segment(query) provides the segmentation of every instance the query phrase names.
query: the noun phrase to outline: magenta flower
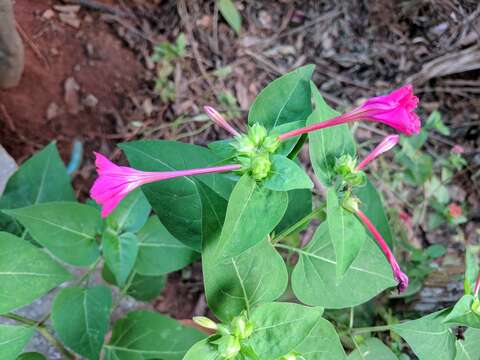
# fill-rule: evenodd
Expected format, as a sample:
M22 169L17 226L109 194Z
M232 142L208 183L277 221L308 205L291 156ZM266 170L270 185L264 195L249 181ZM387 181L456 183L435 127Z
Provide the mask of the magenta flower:
M350 112L322 122L288 132L279 136L280 140L286 139L317 130L328 127L355 121L367 121L383 123L395 129L408 136L419 133L421 125L420 119L413 111L416 107L418 103L418 98L413 95L413 90L411 85L406 85L386 95L371 98L359 107Z
M394 256L392 252L389 248L386 242L367 216L360 210L355 211L359 217L365 225L373 235L390 264L393 272L393 274L398 283L397 288L400 293L406 290L409 283L409 279L407 275L401 271L400 267Z
M365 158L357 165L356 170L360 170L362 169L377 157L393 148L398 142L400 137L397 135L389 135L384 138Z
M159 172L146 172L123 166L119 166L113 163L100 153L95 153L96 159L95 163L99 176L95 181L90 191L90 195L102 208L101 217L107 217L128 193L140 186L145 184L173 178L177 177L197 175L201 174L225 172L239 169L241 165L232 165L184 170Z
M204 110L212 121L213 121L218 125L223 128L234 136L236 136L240 135L238 131L230 125L224 117L216 110L212 107L208 106L204 106Z

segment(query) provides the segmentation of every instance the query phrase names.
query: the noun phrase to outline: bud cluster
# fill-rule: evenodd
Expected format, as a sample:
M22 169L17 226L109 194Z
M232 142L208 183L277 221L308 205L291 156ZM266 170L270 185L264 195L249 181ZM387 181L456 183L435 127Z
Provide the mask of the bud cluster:
M199 325L209 329L216 330L218 336L210 343L218 346L218 351L222 358L226 360L233 359L239 354L242 348L242 342L248 339L253 334L253 323L248 319L247 314L244 312L232 319L229 325L221 324L217 324L211 320L205 317L194 317L193 320Z
M341 177L344 182L350 187L355 186L361 186L365 184L366 180L366 176L364 172L357 169L357 162L350 154L346 154L336 159L334 170L337 175Z
M269 175L272 165L270 155L276 151L280 145L280 142L277 135L268 135L267 130L262 126L258 124L254 124L249 130L247 134L237 136L233 145L237 151L237 159L243 168L239 170L243 173L248 173L251 175L258 181L265 179Z

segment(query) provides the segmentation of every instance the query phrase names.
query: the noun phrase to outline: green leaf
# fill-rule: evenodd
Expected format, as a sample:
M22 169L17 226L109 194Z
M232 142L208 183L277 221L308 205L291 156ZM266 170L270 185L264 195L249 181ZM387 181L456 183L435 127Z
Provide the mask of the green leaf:
M207 174L193 177L184 177L165 180L142 186L143 191L161 221L172 235L194 250L200 252L203 238L203 225L202 200L199 188L199 183L204 184L225 199L229 198L234 182L223 174ZM217 165L222 159L206 148L189 144L167 141L137 141L119 145L126 154L132 166L141 170L150 171L171 171L212 166Z
M309 133L309 149L311 161L315 174L321 183L327 186L331 186L335 177L334 168L336 159L345 154L350 154L353 158L356 154L355 142L347 124L344 124L326 128ZM314 110L308 118L306 122L306 126L326 121L339 115L339 113L332 109L325 101L313 82L311 82L311 89L314 106Z
M381 196L377 189L367 177L367 181L365 185L361 187L355 187L353 191L356 196L360 199L360 208L375 226L389 246L393 245L391 229L386 215L384 209L383 201Z
M475 283L480 270L479 265L477 259L477 253L472 246L467 246L465 254L465 280L464 278L465 293L470 294L473 292L474 286Z
M286 192L272 191L261 186L252 178L245 174L238 182L233 191L228 204L224 225L221 232L221 235L216 247L216 253L224 257L231 257L240 254L264 240L281 220L288 206L288 196ZM247 224L249 224L256 224L253 226Z
M43 354L36 352L26 352L28 353L24 353L19 356L18 356L16 360L47 360L45 356Z
M436 110L431 113L426 122L425 127L427 129L435 129L441 134L445 136L449 136L450 132L449 128L445 125L442 119L441 113Z
M265 87L257 97L251 107L248 117L248 121L249 125L259 123L269 130L283 124L295 121L303 121L309 116L312 111L311 100L311 94L309 82L314 69L314 65L306 65L286 74L275 80Z
M452 310L448 314L443 321L445 324L461 326L465 326L473 328L480 329L480 315L476 314L472 309L472 306L475 298L471 295L464 295L454 306Z
M209 149L215 153L216 155L225 160L234 158L237 152L233 145L234 139L235 138L230 138L228 139L220 140L211 142L207 145Z
M193 345L182 360L219 360L219 355L216 347L209 343L209 339L205 339Z
M332 241L335 252L336 260L336 273L337 281L340 281L357 257L363 246L366 237L366 233L364 228L354 214L344 209L339 202L335 188L329 188L327 195L327 220L330 237Z
M3 360L11 360L16 359L18 355L19 355L35 333L35 328L31 327L19 326L6 325L0 324L0 358Z
M296 347L303 343L321 318L324 309L307 307L302 305L291 303L267 303L256 308L251 315L251 320L254 325L254 329L249 341L249 345L251 345L258 357L263 360L275 360L284 355L296 349Z
M312 210L312 192L307 189L301 189L297 190L292 190L288 192L288 206L286 211L281 221L275 229L275 233L278 234L292 226L309 214Z
M303 356L305 360L329 360L333 359L338 360L346 359L346 355L343 348L338 335L330 322L322 318L321 317L305 339L300 345L296 346L295 350Z
M359 345L359 347L348 356L348 360L398 360L398 358L383 342L376 338L367 338L364 342Z
M170 234L157 217L151 217L143 228L137 233L139 249L137 260L135 264L135 271L140 274L152 276L166 274L181 269L194 261L198 258L198 253L192 250L179 241Z
M72 276L62 267L54 261L43 251L23 240L7 233L0 232L0 299L0 313L5 313L16 309L28 304L43 295L51 289L72 278Z
M166 275L154 276L147 276L136 273L133 273L129 276L133 276L128 283L128 288L126 288L126 294L138 300L148 302L158 297L164 288L166 283ZM107 265L104 265L102 272L102 276L105 281L113 285L118 286L114 275ZM125 287L122 288L125 292Z
M218 0L218 7L220 12L227 22L234 30L238 34L240 34L242 20L241 16L239 12L236 8L234 2L231 0Z
M88 266L95 262L99 255L99 250L95 235L100 231L101 221L100 215L98 210L90 206L71 202L50 202L12 210L3 210L3 211L23 224L36 241L48 249L54 255L63 261L72 265L81 266Z
M313 184L309 176L305 172L297 163L282 155L274 155L272 158L272 164L271 175L263 181L263 185L267 188L274 191L288 191L298 189L309 189L313 188Z
M28 206L53 201L75 201L75 196L64 164L60 158L55 143L53 142L22 164L9 180L7 184L3 195L0 199L0 209L10 209ZM11 219L0 213L0 229L4 229L11 220ZM16 229L9 227L11 229L20 232L20 228L16 225Z
M286 266L281 256L277 253L268 240L263 241L240 255L227 259L217 256L215 250L215 238L205 245L203 255L203 266L205 293L209 306L216 316L226 322L246 309L250 311L254 306L263 302L275 301L285 291L288 281L288 275Z
M105 261L115 276L117 284L121 287L124 285L135 264L135 263L139 249L138 241L136 235L132 233L124 233L119 235L106 230L103 236L102 242Z
M410 346L415 354L422 360L450 360L455 358L456 351L455 342L455 337L448 325L444 324L445 310L440 311L415 320L409 321L399 324L393 325L392 330L399 334Z
M299 250L300 257L292 275L292 288L299 300L306 304L314 306L321 306L334 309L345 308L359 305L369 300L385 289L396 285L391 269L383 254L376 244L370 238L366 239L358 256L345 274L342 280L337 285L336 276L336 265L334 249L329 235L328 226L325 222L319 226L311 242L303 249Z
M455 359L456 360L471 360L478 359L478 355L480 352L480 343L478 340L480 337L480 330L476 329L470 329L472 328L466 330L464 334L464 340L456 340L456 349L457 353Z
M52 305L52 322L54 328L62 342L77 353L90 359L99 359L100 353L109 325L109 320L112 303L112 295L110 289L101 285L89 288L71 287L62 289L56 296Z
M105 360L142 360L151 359L174 360L181 360L191 346L205 337L202 333L195 329L183 326L175 320L157 313L145 311L130 312L126 317L117 321L114 325L111 340L105 347Z
M276 154L284 155L285 156L289 156L292 152L302 136L298 136L290 138L281 141L279 148L276 150ZM305 124L305 119L301 119L303 120L294 121L283 124L276 127L271 130L270 135L280 135L287 132L303 127Z
M107 223L112 225L119 232L130 232L134 233L144 226L147 221L151 211L151 207L142 191L140 189L136 189L127 195L107 218Z

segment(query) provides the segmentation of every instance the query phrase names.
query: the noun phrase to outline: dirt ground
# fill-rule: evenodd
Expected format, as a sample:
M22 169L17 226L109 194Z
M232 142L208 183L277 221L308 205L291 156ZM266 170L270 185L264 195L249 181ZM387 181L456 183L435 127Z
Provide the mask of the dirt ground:
M332 105L344 109L367 97L383 93L406 82L413 83L421 101L420 115L424 118L434 109L439 109L453 132L449 138L437 135L428 141L428 151L448 154L455 143L464 146L469 169L455 179L455 184L466 192L466 200L470 209L468 223L462 228L468 242L476 241L480 213L478 176L480 164L480 41L480 7L477 0L399 1L394 0L312 1L236 1L243 18L242 31L240 37L222 20L214 1L162 0L15 0L15 13L26 51L25 73L19 86L12 90L0 92L0 142L19 163L53 140L57 140L63 159L68 162L74 140L80 140L85 146L84 160L73 181L80 197L85 197L94 175L91 150L99 150L121 161L121 153L115 149L115 143L141 138L167 138L203 144L226 135L203 121L195 121L203 106L209 104L232 113L237 127L244 127L249 106L258 92L269 81L293 68L309 63L317 64L314 80ZM187 318L206 311L201 282L200 269L196 266L173 275L164 293L154 304L157 308L178 318ZM171 79L175 89L176 99L162 100L155 90L156 67L150 59L156 44L174 40L183 32L187 40L187 54L176 62ZM356 133L361 141L384 133L362 125ZM228 95L235 97L237 102L228 102ZM225 75L218 75L218 69L226 69Z

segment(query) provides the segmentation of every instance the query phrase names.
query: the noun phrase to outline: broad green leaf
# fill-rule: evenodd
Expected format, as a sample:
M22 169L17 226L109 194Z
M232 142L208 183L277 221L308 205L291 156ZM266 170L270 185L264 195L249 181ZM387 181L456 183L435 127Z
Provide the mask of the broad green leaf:
M119 235L109 231L106 231L103 236L102 242L103 248L103 255L107 264L115 276L117 284L121 287L124 285L135 264L139 248L138 240L135 234L131 233L124 233Z
M29 207L3 211L20 222L29 232L35 240L46 248L54 255L63 261L72 265L81 266L88 266L95 262L99 255L99 250L95 235L100 231L101 221L100 215L98 210L90 206L82 204L70 202L51 202L43 204L38 204Z
M19 356L18 356L16 360L47 360L45 356L43 354L36 352L26 352L28 353L24 353Z
M14 360L19 355L35 333L35 328L31 327L19 326L6 325L0 324L0 359L5 360Z
M338 335L330 322L322 318L320 318L317 323L302 343L294 348L303 356L305 360L339 360L346 359L346 355L343 348Z
M233 145L234 140L233 138L229 138L229 139L220 140L211 142L207 145L209 149L213 151L216 155L225 160L234 158L236 154L236 150Z
M444 324L445 310L440 311L415 320L393 325L392 330L400 335L410 346L415 354L422 360L449 360L454 359L456 354L455 337L448 325Z
M361 187L355 187L353 191L356 196L360 199L360 208L376 227L389 246L392 246L392 235L389 223L385 213L382 198L376 187L371 182L367 177L367 181L365 185Z
M256 305L265 302L273 301L280 297L285 290L288 282L288 275L285 263L282 258L271 245L269 241L265 240L238 256L227 259L216 255L215 248L215 238L205 245L203 255L203 266L205 293L210 308L221 320L228 321L245 309L249 311Z
M183 326L175 320L157 313L145 311L130 312L126 317L117 321L114 326L110 342L104 347L105 351L105 360L144 360L151 359L174 360L181 360L191 346L206 337L196 329Z
M223 174L207 174L193 177L184 177L165 180L142 186L143 191L161 221L173 236L194 250L201 251L203 237L202 216L202 201L199 189L199 182L203 183L225 199L229 198L234 182ZM218 165L222 159L206 148L190 144L168 141L138 141L119 145L125 152L132 166L145 171L174 171Z
M286 192L271 191L260 185L252 178L244 174L233 190L228 205L225 220L216 248L216 252L218 256L227 257L235 256L263 241L281 220L285 212L288 205L288 196Z
M164 288L166 283L166 275L152 276L147 276L136 273L129 275L133 277L128 282L123 288L124 292L126 288L126 294L138 300L148 302L158 297ZM105 265L102 270L102 276L105 281L113 285L118 286L114 275L107 265Z
M314 69L314 65L306 65L286 74L275 80L265 87L257 97L251 107L248 117L248 121L249 125L259 123L269 130L286 123L306 120L312 111L311 100L311 92L309 82Z
M239 12L236 8L234 2L231 0L218 0L218 7L220 12L229 25L234 29L237 34L240 34L242 20L241 16Z
M359 348L354 351L348 356L348 360L398 360L398 358L383 342L376 338L367 338L364 342L359 345Z
M464 295L454 306L452 310L448 313L443 321L445 324L461 326L465 326L473 328L480 329L480 315L475 313L472 309L472 306L475 298L471 295Z
M130 232L134 233L144 226L148 218L151 211L151 207L142 191L140 189L136 189L127 195L107 218L107 223L119 232Z
M288 206L286 211L281 221L275 229L275 233L278 234L297 223L299 221L306 216L312 211L312 192L307 189L301 189L299 190L292 190L288 192Z
M189 248L170 234L157 217L151 217L143 228L137 233L139 249L136 263L134 268L138 274L152 276L166 274L181 269L198 258L198 253Z
M340 281L357 257L363 246L366 236L365 230L363 226L354 214L344 209L339 202L335 188L329 188L327 195L327 220L330 237L335 251L336 263L336 273L337 281Z
M9 180L7 184L3 195L0 199L0 209L10 209L24 207L41 203L56 201L75 201L75 196L71 185L71 181L68 175L64 164L60 158L55 143L52 142L42 150L26 161L20 167ZM15 223L11 224L12 219L0 213L0 229L6 229L10 222L8 229L20 233L20 228Z
M315 174L321 183L327 186L331 186L335 176L333 169L335 165L336 159L345 154L349 154L354 157L356 153L355 142L348 126L345 124L326 128L309 133L309 149L311 161ZM313 82L311 82L311 88L314 105L314 110L308 118L306 122L306 126L326 121L339 115L339 113L332 109L325 101Z
M19 238L4 232L0 232L0 313L5 313L16 309L28 304L43 295L51 289L72 278L69 273L42 250Z
M313 184L310 178L302 168L297 163L282 155L274 155L272 158L272 165L271 174L263 181L263 185L267 188L274 191L287 191L299 189L309 189L313 188Z
M300 257L292 275L292 288L299 300L309 305L335 309L350 307L361 304L369 300L385 289L395 286L396 282L393 278L392 271L382 252L368 236L359 254L339 283L336 280L336 265L334 249L329 235L328 226L325 222L319 226L311 242L304 248L299 251Z
M202 201L203 221L202 225L203 227L203 238L204 244L208 242L212 239L216 239L217 240L221 233L227 210L228 202L208 187L202 184L199 184L199 189Z
M193 345L193 347L189 349L183 360L220 360L220 356L218 352L214 346L208 342L208 339L205 339Z
M52 320L53 326L61 341L70 348L79 354L93 360L99 358L105 336L108 330L110 313L112 302L112 295L110 289L101 285L89 288L71 287L62 289L56 296L52 305Z
M321 318L324 309L307 307L302 305L291 303L268 303L261 305L254 310L251 316L251 319L254 325L254 330L248 342L261 360L276 360L280 357L294 350L303 343Z
M480 337L480 329L473 329L471 328L466 330L464 334L464 340L456 340L456 355L455 360L475 360L480 359L480 341L478 341Z

